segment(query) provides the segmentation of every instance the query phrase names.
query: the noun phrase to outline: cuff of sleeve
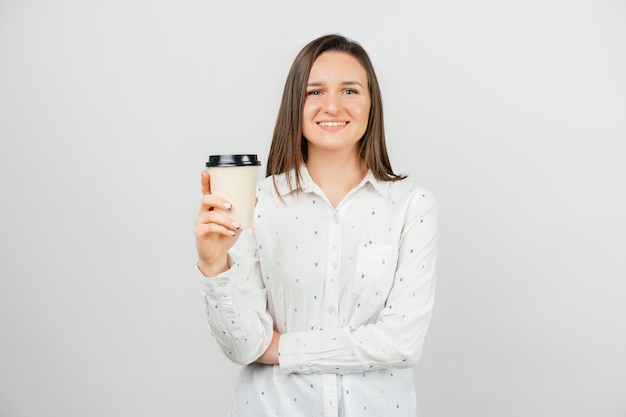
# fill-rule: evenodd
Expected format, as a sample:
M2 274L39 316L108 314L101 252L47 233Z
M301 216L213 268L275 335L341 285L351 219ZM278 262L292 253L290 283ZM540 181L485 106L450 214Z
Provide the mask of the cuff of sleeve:
M289 332L281 335L278 348L279 364L281 371L288 373L311 373L311 369L307 366L305 352L306 345L304 337L304 332Z
M200 287L207 295L214 294L220 290L224 291L226 289L230 287L230 278L228 277L230 270L222 272L222 273L214 277L208 277L203 275L196 263L196 270ZM232 266L232 261L229 253L228 258L228 264Z
M215 299L217 298L221 298L231 293L231 281L227 274L229 273L227 271L217 277L209 278L205 277L196 266L198 281L200 285L202 292L206 294L207 297Z
M226 271L225 273L214 277L205 277L198 269L197 272L197 276L202 287L203 288L215 288L219 286L219 283L225 281L223 280L228 280L228 277L223 275L227 273Z

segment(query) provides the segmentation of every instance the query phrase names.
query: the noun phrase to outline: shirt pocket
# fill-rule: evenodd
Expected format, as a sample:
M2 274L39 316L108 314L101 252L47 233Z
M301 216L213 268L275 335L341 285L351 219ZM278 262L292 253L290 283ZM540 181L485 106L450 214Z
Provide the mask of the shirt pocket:
M358 250L358 255L356 269L352 291L361 299L378 306L382 306L387 298L393 283L398 257L398 249L396 246L386 245L360 244Z

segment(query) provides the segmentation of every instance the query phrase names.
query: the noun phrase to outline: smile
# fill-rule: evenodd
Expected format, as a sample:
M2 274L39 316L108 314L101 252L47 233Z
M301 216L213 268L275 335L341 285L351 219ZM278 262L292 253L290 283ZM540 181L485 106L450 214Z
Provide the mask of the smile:
M332 127L343 126L347 124L347 122L343 121L345 122L319 122L318 125L321 126L328 127Z

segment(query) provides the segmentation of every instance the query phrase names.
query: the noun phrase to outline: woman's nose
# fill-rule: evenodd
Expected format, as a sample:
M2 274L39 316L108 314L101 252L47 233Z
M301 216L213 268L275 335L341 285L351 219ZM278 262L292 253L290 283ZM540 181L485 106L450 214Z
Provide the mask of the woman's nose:
M324 111L328 113L335 113L339 110L340 106L340 101L338 97L336 95L332 94L328 94L325 98L323 106Z

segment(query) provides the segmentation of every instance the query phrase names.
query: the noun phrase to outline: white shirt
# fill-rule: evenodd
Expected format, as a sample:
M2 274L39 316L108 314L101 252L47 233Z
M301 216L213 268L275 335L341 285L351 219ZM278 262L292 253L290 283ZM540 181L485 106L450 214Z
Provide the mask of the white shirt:
M254 227L243 232L229 253L231 269L214 278L201 278L202 289L206 299L208 322L221 349L230 360L244 365L235 387L231 405L231 416L333 417L338 416L416 416L416 406L412 367L420 358L433 306L438 212L435 199L429 192L406 179L393 182L378 182L370 172L334 209L303 166L301 190L289 189L285 174L276 176L278 190L284 201L280 200L269 177L259 183ZM267 349L274 328L281 334L279 345L279 365L271 366L252 363Z

